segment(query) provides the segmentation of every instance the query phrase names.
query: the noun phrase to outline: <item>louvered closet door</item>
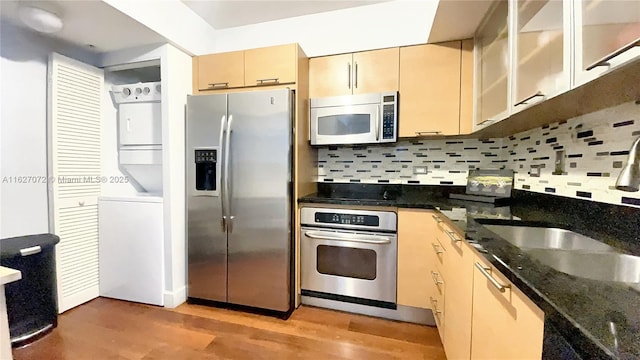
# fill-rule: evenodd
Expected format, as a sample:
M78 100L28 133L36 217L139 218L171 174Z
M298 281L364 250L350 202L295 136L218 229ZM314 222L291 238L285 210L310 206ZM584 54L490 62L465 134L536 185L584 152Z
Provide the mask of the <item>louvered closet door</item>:
M56 249L58 304L60 313L99 296L98 231L98 213L97 200L101 190L101 135L102 97L104 78L102 70L54 53L49 58L48 101L49 173L51 177L49 193L51 231L61 237Z

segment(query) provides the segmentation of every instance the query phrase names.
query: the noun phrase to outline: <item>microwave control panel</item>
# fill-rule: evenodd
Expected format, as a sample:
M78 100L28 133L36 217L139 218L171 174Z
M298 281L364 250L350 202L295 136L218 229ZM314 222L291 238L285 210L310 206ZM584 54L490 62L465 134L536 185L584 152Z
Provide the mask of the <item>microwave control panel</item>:
M392 140L396 138L395 132L396 122L396 105L397 103L396 96L392 95L383 95L382 110L382 138Z

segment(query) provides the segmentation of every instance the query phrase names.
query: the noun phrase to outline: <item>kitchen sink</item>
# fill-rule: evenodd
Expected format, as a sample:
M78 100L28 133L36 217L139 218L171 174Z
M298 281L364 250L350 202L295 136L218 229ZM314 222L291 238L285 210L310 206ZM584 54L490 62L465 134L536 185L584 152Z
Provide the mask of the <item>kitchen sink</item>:
M564 273L578 277L603 281L611 281L629 283L640 283L640 257L626 254L608 252L604 253L600 252L592 252L557 250L530 249L526 253L541 263Z
M568 230L557 228L504 225L484 225L485 228L498 235L510 243L522 249L547 249L570 250L609 251L616 251L616 249L601 242L580 234Z

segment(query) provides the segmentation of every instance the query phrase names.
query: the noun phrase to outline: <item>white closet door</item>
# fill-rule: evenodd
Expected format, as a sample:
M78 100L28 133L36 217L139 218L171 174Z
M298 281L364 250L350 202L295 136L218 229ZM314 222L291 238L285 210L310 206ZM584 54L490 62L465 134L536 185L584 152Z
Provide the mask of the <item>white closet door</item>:
M48 97L49 183L50 231L60 237L60 242L56 248L56 260L58 303L60 313L99 296L98 229L98 213L97 200L101 190L101 121L104 77L103 70L54 53L49 57L48 80Z

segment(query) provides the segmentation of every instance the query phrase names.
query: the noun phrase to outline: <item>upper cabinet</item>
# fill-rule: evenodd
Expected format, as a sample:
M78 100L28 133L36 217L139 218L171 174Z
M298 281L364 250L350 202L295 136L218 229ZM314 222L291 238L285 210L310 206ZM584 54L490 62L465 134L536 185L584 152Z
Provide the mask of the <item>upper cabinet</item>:
M272 84L278 84L295 83L296 79L296 64L297 56L296 52L297 46L296 44L283 45L264 48L251 49L244 52L244 80L245 86L256 86Z
M399 64L399 48L384 49L346 54L318 57L309 60L309 90L311 98L326 97L381 92L398 90Z
M468 40L442 43L411 46L400 48L400 74L399 89L402 104L399 108L399 137L410 137L432 135L456 135L470 132L471 119L472 109L472 87L473 61L472 57L473 49L473 40Z
M574 0L575 26L575 85L578 86L599 76L608 70L616 67L640 56L640 2L635 0Z
M476 44L477 48L476 59L477 79L476 92L477 96L476 121L477 125L486 125L506 118L509 113L510 70L509 23L509 6L507 1L500 1L493 9L476 35Z
M225 89L246 87L275 85L296 83L298 71L298 61L301 56L306 58L297 44L288 44L247 50L198 56L193 58L193 79L194 93Z
M240 87L244 86L244 51L236 51L234 52L222 53L199 56L193 58L193 62L194 74L197 70L198 75L194 84L198 90L210 90Z
M507 118L531 106L564 93L568 96L537 112L531 124L539 126L542 118L558 119L558 113L566 113L573 116L600 109L592 107L570 105L580 103L583 90L571 91L582 85L640 58L640 2L623 0L499 0L492 7L476 32L476 40L475 131ZM612 99L601 103L614 106L616 97L628 101L626 96L619 94L607 94ZM517 128L522 131L533 127L503 125L505 130ZM606 90L595 86L588 92L605 94Z
M554 0L512 0L513 32L514 36L513 89L512 94L513 112L520 111L528 106L566 91L570 88L570 2Z

